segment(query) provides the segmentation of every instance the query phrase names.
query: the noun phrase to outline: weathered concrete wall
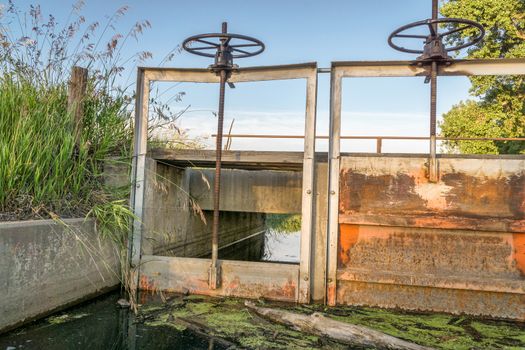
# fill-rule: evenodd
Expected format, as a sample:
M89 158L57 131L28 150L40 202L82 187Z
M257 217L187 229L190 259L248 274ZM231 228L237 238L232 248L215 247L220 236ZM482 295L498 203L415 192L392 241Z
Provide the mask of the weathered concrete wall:
M142 248L145 255L157 255L187 257L194 257L205 256L211 252L212 213L197 200L191 188L200 193L208 190L208 186L205 182L201 182L202 188L191 184L197 176L201 179L199 170L193 170L189 168L180 168L147 159L146 188L143 228L144 227ZM243 238L264 230L264 214L238 210L220 212L219 243L220 248Z
M341 158L340 200L339 215L340 227L337 284L337 302L347 304L371 305L483 315L525 320L525 158L439 158L439 182L430 184L426 176L426 157L354 157Z
M222 211L251 212L285 214L301 214L302 172L265 170L253 170L223 169L221 175L221 186L220 207ZM212 190L214 179L214 169L192 169L190 173L190 192L200 207L206 210L213 210L213 194Z
M66 219L60 224L47 220L0 223L0 289L2 296L0 303L0 332L5 331L15 326L91 297L117 285L120 277L120 266L117 248L109 241L102 241L96 232L93 220L75 219Z

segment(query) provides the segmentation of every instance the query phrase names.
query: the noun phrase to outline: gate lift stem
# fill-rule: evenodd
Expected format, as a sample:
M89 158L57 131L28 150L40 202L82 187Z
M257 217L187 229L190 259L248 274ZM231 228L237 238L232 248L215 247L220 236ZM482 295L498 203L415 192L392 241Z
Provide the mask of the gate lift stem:
M430 79L430 147L429 154L430 152L429 167L429 182L438 182L438 169L436 157L436 132L437 86L437 61L433 60L431 64ZM438 0L432 0L432 20L437 20L438 14ZM434 32L437 33L437 23L433 22L432 27Z
M438 0L432 0L432 18L408 24L397 29L391 33L388 39L388 44L393 48L399 51L410 53L422 53L417 59L419 66L430 63L430 73L425 80L426 83L430 82L430 139L429 182L438 182L438 167L436 157L436 118L437 86L438 64L450 65L453 61L447 53L453 51L457 51L477 43L483 38L485 32L482 26L478 23L470 20L455 18L438 18ZM453 47L446 47L443 40L446 36L466 30L472 30L476 30L477 34L471 37L465 42ZM401 38L424 39L425 42L423 50L408 49L398 45L393 42L393 38ZM406 30L420 26L427 27L429 31L429 35L412 34L401 34ZM458 27L439 34L439 24L444 24L448 26L456 26Z
M190 53L202 56L215 58L215 63L209 67L211 71L220 76L220 88L218 112L218 121L216 143L216 161L214 183L213 201L212 252L211 263L209 271L209 288L214 289L219 288L221 283L221 269L218 260L218 252L219 240L218 236L219 228L220 200L220 187L223 133L225 90L226 82L232 88L236 87L227 81L237 66L233 64L233 58L241 58L254 56L264 51L265 46L260 40L242 35L227 33L227 23L223 21L221 33L213 33L197 35L187 38L183 43L183 48ZM208 46L194 47L193 43L204 44ZM233 39L241 42L234 44L230 44ZM208 39L219 39L218 44ZM255 51L245 51L251 47L255 48ZM210 50L216 52L205 52Z

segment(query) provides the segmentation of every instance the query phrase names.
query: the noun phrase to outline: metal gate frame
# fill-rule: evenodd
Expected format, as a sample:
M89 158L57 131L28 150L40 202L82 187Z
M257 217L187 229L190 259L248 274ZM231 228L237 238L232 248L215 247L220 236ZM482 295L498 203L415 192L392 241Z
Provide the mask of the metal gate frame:
M351 61L349 62L332 62L331 70L330 103L329 150L328 158L329 162L328 227L327 297L327 305L334 306L337 302L337 276L339 229L339 205L340 157L342 84L342 78L373 77L407 77L428 76L430 72L430 65L425 65L420 61ZM525 59L477 59L475 60L456 60L443 65L439 65L437 75L442 76L508 75L525 75ZM435 164L436 169L440 169L435 153L429 157L429 164Z
M234 70L229 81L233 83L279 80L306 79L305 140L304 145L302 197L302 216L299 265L255 262L229 261L222 260L222 287L216 290L208 288L208 270L211 260L190 258L143 255L141 249L143 225L145 186L145 167L147 151L147 138L150 85L151 81L206 83L219 83L219 76L207 69L153 68L139 67L137 77L135 120L134 153L132 163L132 183L131 206L136 217L133 222L129 243L131 274L131 285L143 289L154 289L177 292L190 292L198 294L238 296L243 297L264 297L273 299L306 303L310 302L313 223L316 113L317 85L317 63L312 63L274 66L241 68Z

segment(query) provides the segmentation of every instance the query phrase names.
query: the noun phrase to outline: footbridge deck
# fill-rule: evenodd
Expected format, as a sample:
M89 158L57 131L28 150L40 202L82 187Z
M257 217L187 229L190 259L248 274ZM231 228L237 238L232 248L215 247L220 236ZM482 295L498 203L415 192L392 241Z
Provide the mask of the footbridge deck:
M303 152L287 152L265 151L223 151L222 156L222 168L253 170L272 170L303 171ZM215 151L211 150L193 150L189 149L185 150L155 148L148 152L148 156L159 161L172 165L182 167L215 167ZM316 160L327 162L327 153L316 153Z

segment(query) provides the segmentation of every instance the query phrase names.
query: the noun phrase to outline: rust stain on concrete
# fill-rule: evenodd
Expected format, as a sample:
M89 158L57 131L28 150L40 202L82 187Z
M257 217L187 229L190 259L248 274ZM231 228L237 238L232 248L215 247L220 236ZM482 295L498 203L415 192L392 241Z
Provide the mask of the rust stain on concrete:
M342 224L340 225L339 242L339 251L338 266L340 267L349 263L350 257L350 251L352 247L356 244L359 238L359 225L348 225Z
M155 284L154 279L144 275L141 275L140 278L139 285L141 290L147 290L151 291L155 289Z
M296 285L292 279L290 278L288 281L282 288L283 295L286 297L291 298L295 297Z
M334 283L328 283L327 292L327 304L330 306L335 306L337 301L336 288L336 284Z
M521 273L524 278L525 276L525 233L515 233L511 236L513 236L514 258L515 263L516 261L516 267Z

